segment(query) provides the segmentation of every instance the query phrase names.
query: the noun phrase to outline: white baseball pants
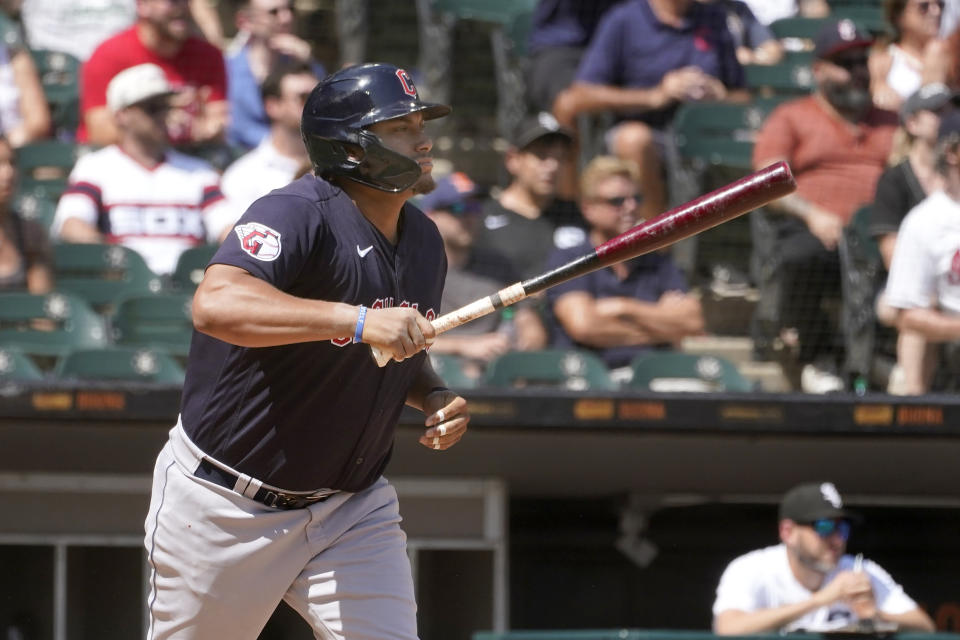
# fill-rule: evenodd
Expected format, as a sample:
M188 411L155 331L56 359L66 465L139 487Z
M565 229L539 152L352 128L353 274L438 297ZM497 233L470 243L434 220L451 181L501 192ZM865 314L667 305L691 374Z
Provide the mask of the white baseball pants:
M319 640L417 640L416 611L411 570L406 551L406 537L401 529L396 490L383 478L359 494L341 492L303 509L277 510L192 475L197 461L190 449L194 447L176 427L156 462L150 508L145 523L145 545L151 570L147 640L255 640L282 598L310 624Z

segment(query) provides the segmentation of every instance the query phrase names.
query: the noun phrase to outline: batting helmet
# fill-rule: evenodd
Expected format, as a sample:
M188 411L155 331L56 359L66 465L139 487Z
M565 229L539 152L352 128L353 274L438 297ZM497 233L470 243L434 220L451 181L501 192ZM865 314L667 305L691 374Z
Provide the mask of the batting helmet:
M418 112L427 120L446 116L452 110L449 106L421 101L409 73L390 64L371 63L345 68L327 77L314 88L306 101L301 121L301 133L315 172L326 177L340 175L383 191L400 192L412 186L421 175L420 165L411 158L386 148L377 136L365 128L375 123ZM352 145L355 157L357 148L363 151L359 158L352 157L347 145Z

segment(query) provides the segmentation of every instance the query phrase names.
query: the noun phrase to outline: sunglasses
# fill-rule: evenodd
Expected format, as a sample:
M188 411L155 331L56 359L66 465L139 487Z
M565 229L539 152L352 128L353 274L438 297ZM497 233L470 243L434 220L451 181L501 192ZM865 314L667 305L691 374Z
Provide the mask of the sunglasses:
M607 198L596 198L595 202L601 202L616 208L622 208L626 202L631 201L639 204L642 200L642 196L638 195L631 196L619 196Z
M838 535L845 540L849 538L851 530L851 525L850 521L842 519L838 520L828 519L820 519L808 524L820 537L827 538L833 535Z
M937 7L940 13L943 13L945 6L945 2L942 0L921 0L913 5L916 6L921 15L925 15L929 13L933 6Z

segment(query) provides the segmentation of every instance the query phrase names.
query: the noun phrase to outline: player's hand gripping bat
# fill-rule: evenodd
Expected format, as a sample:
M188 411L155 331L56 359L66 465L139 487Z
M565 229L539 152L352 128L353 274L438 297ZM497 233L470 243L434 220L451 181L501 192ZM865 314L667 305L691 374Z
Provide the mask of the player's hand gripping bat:
M785 162L778 162L651 219L642 222L625 232L598 246L592 252L545 273L507 287L432 320L432 324L438 334L504 307L511 305L529 296L571 279L594 271L665 247L755 209L796 190L796 183L789 167ZM371 346L374 359L381 368L390 360L390 356Z

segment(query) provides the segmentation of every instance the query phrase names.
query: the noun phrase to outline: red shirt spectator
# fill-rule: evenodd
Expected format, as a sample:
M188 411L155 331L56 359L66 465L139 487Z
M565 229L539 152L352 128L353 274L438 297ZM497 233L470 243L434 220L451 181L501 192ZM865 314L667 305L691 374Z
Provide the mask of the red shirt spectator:
M81 122L78 132L78 141L105 145L116 141L116 130L106 103L106 87L110 80L121 70L144 63L154 63L162 69L170 82L178 91L177 108L168 122L172 143L203 142L221 138L226 122L226 74L222 54L218 49L204 40L190 35L186 3L167 3L170 7L154 7L154 0L138 0L138 24L106 40L93 53L82 70Z

